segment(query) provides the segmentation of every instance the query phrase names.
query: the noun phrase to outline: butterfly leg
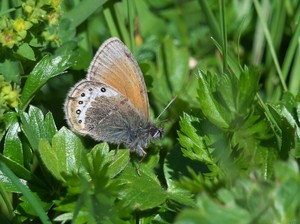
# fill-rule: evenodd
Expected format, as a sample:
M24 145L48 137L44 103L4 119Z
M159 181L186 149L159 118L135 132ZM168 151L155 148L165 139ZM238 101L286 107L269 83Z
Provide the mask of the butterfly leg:
M138 165L137 172L139 176L141 176L140 169L141 162L143 161L147 154L141 147L140 150L142 150L143 154L141 159L139 160Z

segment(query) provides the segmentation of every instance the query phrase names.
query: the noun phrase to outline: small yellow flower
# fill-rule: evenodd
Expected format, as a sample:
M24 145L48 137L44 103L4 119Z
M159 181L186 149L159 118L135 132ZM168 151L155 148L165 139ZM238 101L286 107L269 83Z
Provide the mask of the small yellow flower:
M26 21L22 18L16 18L18 19L14 20L13 27L17 32L27 30L30 28L31 28L32 24L30 22Z
M6 96L6 95L10 93L12 90L11 84L10 86L8 83L7 84L6 82L4 88L3 86L1 92L3 95L4 100Z
M30 15L33 11L33 7L29 5L24 3L23 5L22 5L25 12Z
M18 106L19 100L19 95L20 89L13 89L11 85L10 84L6 82L2 82L2 87L0 89L0 96L4 101L3 103L9 106L14 108Z
M30 22L26 21L22 18L16 18L18 19L14 20L13 27L14 29L21 38L22 39L23 39L26 37L27 33L27 30L33 25Z
M56 9L57 8L58 8L61 3L61 0L52 0L51 2L51 6Z
M59 15L58 13L54 12L50 12L48 15L48 20L50 25L58 25L59 21L58 19Z
M16 33L12 30L4 30L0 35L0 43L2 43L2 45L8 47L8 48L12 48L17 42L17 37Z
M19 91L17 90L13 90L6 96L5 100L6 98L7 103L9 106L14 108L18 106L19 100Z

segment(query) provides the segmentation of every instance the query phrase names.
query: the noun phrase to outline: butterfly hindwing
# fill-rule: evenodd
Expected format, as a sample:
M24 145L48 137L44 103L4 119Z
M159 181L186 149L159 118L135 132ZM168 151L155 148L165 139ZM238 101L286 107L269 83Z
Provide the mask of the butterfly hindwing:
M77 132L83 135L87 135L89 131L86 127L86 115L87 109L91 107L92 102L94 102L97 97L101 96L108 97L117 96L118 93L104 84L91 81L88 81L84 79L75 85L71 90L68 95L67 100L65 104L65 111L70 128L71 126Z

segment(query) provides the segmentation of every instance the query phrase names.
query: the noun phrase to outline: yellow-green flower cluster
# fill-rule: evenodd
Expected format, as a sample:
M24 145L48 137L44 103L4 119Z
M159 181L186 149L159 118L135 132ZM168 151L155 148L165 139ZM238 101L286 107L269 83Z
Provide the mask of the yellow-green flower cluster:
M6 17L2 17L0 21L0 43L4 46L10 48L17 44L25 38L27 34L27 30L33 25L31 23L21 18L18 18L14 20L10 19Z
M26 0L22 5L22 7L29 21L35 24L39 23L39 22L48 20L49 24L53 24L53 21L50 20L53 18L49 18L48 14L57 14L57 18L58 17L61 10L60 6L61 0L38 0L40 1L32 0ZM46 11L45 8L49 7L52 9ZM51 17L56 17L52 15Z
M20 93L20 89L18 88L13 88L11 84L10 83L5 81L3 75L0 75L0 121L1 121L5 112L6 111L10 109L8 108L15 108L18 106Z
M27 35L30 28L36 26L44 30L39 30L39 33L33 34L37 36L42 32L45 40L58 42L57 31L56 29L53 29L53 27L57 27L59 21L59 17L61 12L61 8L60 6L61 0L38 0L40 1L32 0L27 0L22 3L21 13L18 13L19 17L14 19L5 16L1 17L0 22L0 46L11 48L20 45ZM41 24L46 24L46 26L41 26ZM54 38L53 35L57 35ZM51 36L51 38L48 37Z

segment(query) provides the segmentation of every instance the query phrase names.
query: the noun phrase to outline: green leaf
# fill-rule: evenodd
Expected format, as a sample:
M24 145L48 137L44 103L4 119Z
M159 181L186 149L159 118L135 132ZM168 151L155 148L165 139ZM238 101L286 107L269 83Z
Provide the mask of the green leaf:
M213 224L218 223L229 224L234 223L239 224L243 224L250 223L251 218L251 214L246 210L239 207L233 203L225 206L216 203L212 200L206 195L201 195L201 199L197 198L197 204L199 209L186 209L181 212L176 219L175 224L183 224L187 223L194 224L200 223Z
M193 198L193 194L187 190L179 188L178 186L175 186L171 188L169 186L167 193L168 200L172 201L176 203L178 203L182 205L192 207L190 206L195 206L195 202Z
M67 197L56 207L56 211L65 212L55 220L81 222L101 223L105 221L109 221L112 223L119 223L116 207L114 205L118 191L118 187L108 174L109 165L114 152L109 152L108 143L99 143L87 154L82 154L82 163L81 168L78 173L73 172L74 176L69 176L63 175L66 181L65 184L67 187ZM121 150L125 152L129 150Z
M24 211L22 212L27 214L26 215L34 216L38 216L37 212L31 204L31 200L28 200L26 197L22 196L20 198L20 202L18 206L18 210ZM51 201L43 201L43 199L41 196L40 192L31 191L32 197L33 197L39 202L39 206L45 211L49 211L53 205L53 202ZM49 191L52 189L46 189Z
M224 128L228 128L229 126L229 122L227 116L226 118L226 113L224 109L216 100L213 94L213 91L206 80L206 79L203 73L199 71L198 76L199 77L198 82L199 84L198 97L201 108L202 111L207 118L214 124L219 127ZM207 75L210 76L209 72Z
M224 111L223 115L224 117L227 113L231 115L230 117L232 117L237 113L236 110L237 89L238 83L237 77L233 76L235 75L227 74L222 74L214 75L207 73L208 77L206 76L207 81L211 89L211 92L214 93L214 89L216 89L214 98L218 104L224 106L224 110L221 106L222 111ZM229 119L232 120L233 118ZM200 88L199 91L201 91Z
M64 18L66 18L72 21L72 24L70 29L74 29L87 19L87 18L104 4L108 0L86 0L81 2L80 2L74 7L69 11L64 13Z
M41 179L36 176L30 171L14 161L0 154L0 161L1 161L16 175L20 178L24 180L23 182L27 184L27 182L32 185L33 185L37 188L42 189L47 189L47 187L44 183L42 179ZM16 192L16 190L13 186L12 184L2 172L0 175L0 179L5 186L6 190L8 190L12 192Z
M195 127L194 125L200 121L198 119L188 115L189 114L184 114L183 117L180 122L180 128L181 132L178 132L179 140L179 142L182 147L182 151L185 157L187 157L193 160L197 160L203 162L213 165L216 165L215 161L211 154L213 149L208 147L204 139L200 136L198 131Z
M58 54L51 56L47 55L42 58L35 67L30 74L28 78L25 83L22 94L20 99L20 103L19 108L22 112L26 108L36 92L51 78L63 73L67 69L75 63L74 59L74 55L73 51L74 45L66 43L69 48L64 48L63 44L64 51L58 51Z
M283 159L287 159L289 154L292 149L295 149L296 145L296 139L300 137L300 129L296 121L293 117L293 115L289 112L285 106L281 105L276 106L268 105L269 110L274 118L277 124L280 128L281 130L281 134L282 138L280 154Z
M8 112L4 114L4 120L6 128L8 128L11 126L9 125L14 125L17 121L18 123L18 117L17 119L18 114L15 112Z
M16 83L20 83L20 75L23 74L23 69L21 64L19 61L13 60L4 59L3 63L1 60L0 65L0 74L3 74L6 81L12 81Z
M113 178L123 171L130 161L130 151L128 150L120 150L116 153L118 154L115 156L109 156L108 159L110 159L110 163L108 169L108 174L110 178ZM110 155L113 154L115 154L115 152L110 152Z
M17 121L17 114L16 112L12 112L8 111L10 112L6 112L4 115L3 121L0 121L0 141L1 141L6 132L10 126L15 124Z
M34 52L31 47L30 47L28 43L24 43L18 48L17 53L17 54L24 58L28 59L32 61L35 61L35 56Z
M107 169L107 173L104 174L107 175L111 178L115 177L123 171L129 162L130 160L130 150L120 149L117 151L113 150L109 151L109 147L107 143L100 143L96 145L92 148L92 149L87 155L91 165L89 166L97 166L98 168L92 167L90 172L94 171L99 173L98 169L99 171L103 165L108 165ZM96 161L98 157L99 161Z
M186 209L181 212L174 223L254 223L261 224L268 223L272 220L277 223L288 223L299 219L298 209L300 208L300 198L295 196L300 189L299 167L296 161L278 162L274 165L275 170L274 181L266 181L264 177L255 172L248 177L241 177L233 181L230 188L224 186L219 189L213 196L202 192L196 196L196 204L197 208Z
M20 131L20 127L18 122L16 121L14 124L10 125L5 137L4 148L3 155L20 164L21 165L23 165L23 154L22 143L18 135Z
M41 137L46 139L50 142L53 136L56 132L57 130L51 113L50 112L46 114L46 118L44 118L42 111L38 108L30 105L28 113L24 112L20 115L22 124L22 128L24 133L33 149L37 151Z
M81 160L82 154L85 150L79 137L77 137L74 133L63 127L52 137L51 146L47 140L42 138L40 141L39 148L40 155L43 162L47 169L52 173L54 177L61 181L65 181L64 175L71 176L75 173L75 174L79 172L81 165Z
M299 166L295 160L291 160L286 163L280 162L276 162L275 170L276 182L279 183L274 191L275 195L274 196L276 208L276 214L278 214L278 223L289 223L294 221L292 220L299 220L299 213L298 213L300 206L300 199L296 196L300 190Z
M36 213L37 217L38 215L42 223L51 223L47 215L43 209L42 208L41 202L38 197L35 197L30 190L28 186L24 185L14 173L1 161L0 162L0 171L6 175L4 176L7 176L15 186L24 196L29 202L29 203L32 207L32 208Z
M237 90L236 107L238 112L241 113L245 113L250 106L253 102L255 95L256 95L259 88L259 82L260 76L257 70L251 69L249 69L246 67L240 76L236 86L235 87Z
M153 83L152 93L158 101L165 104L169 102L174 96L182 93L183 87L187 80L187 75L189 71L188 63L189 61L189 55L187 49L184 47L177 46L172 38L165 38L163 43L156 53L158 62L156 70L152 72L154 82ZM150 47L155 44L150 42L148 48L153 51Z
M120 186L120 190L119 195L120 205L123 211L131 212L137 210L142 211L160 206L165 201L167 197L166 193L162 187L161 187L159 182L156 176L151 169L150 170L147 166L143 166L143 169L140 170L141 175L139 176L137 172L136 167L128 165L124 171L120 175L117 182Z

